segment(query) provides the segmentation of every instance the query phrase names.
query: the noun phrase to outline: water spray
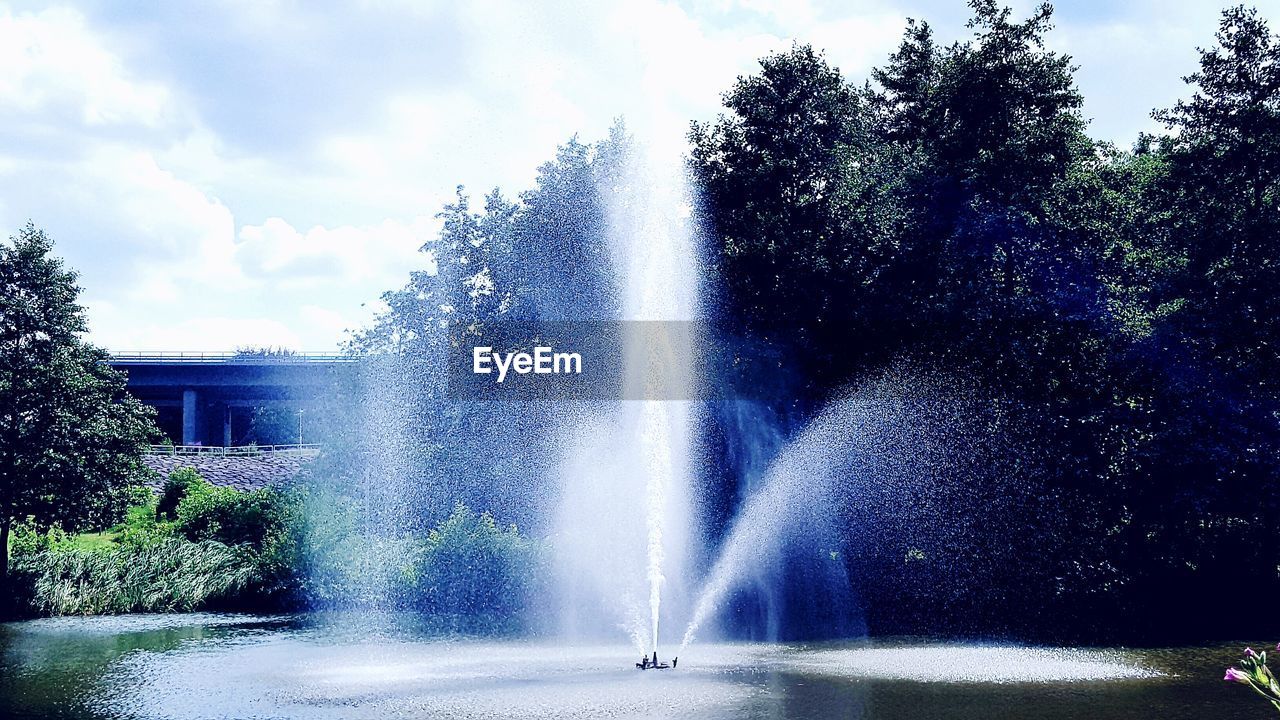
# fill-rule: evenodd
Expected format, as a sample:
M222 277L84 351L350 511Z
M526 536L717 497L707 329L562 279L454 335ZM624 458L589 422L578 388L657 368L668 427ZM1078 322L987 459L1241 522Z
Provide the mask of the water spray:
M622 393L618 403L603 403L588 413L567 420L569 434L558 520L558 558L565 578L563 611L569 628L604 629L626 623L628 635L646 659L641 664L660 669L666 663L657 661L664 613L668 622L684 600L681 593L692 534L690 439L694 433L686 394L670 389L694 376L694 358L672 348L686 337L670 335L697 318L698 264L695 257L684 167L676 154L664 160L635 147L621 174L602 187L622 321L626 322L622 362Z
M851 395L832 401L783 451L772 463L759 490L750 497L734 521L705 582L679 647L679 653L693 642L704 623L720 610L730 592L742 584L750 568L761 567L776 559L788 534L796 528L819 523L822 515L830 511L829 479L833 470L844 465L848 455L869 438L870 430L884 425L883 408L877 403Z

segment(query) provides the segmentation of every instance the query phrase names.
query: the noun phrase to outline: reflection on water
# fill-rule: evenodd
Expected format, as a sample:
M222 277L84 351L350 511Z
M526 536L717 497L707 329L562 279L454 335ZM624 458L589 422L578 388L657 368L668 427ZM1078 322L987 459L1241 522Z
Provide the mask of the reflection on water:
M1235 659L1237 646L1149 651L1074 650L887 642L827 644L818 646L696 645L687 649L677 671L639 672L629 646L560 646L542 640L493 642L434 636L413 618L359 615L318 615L275 617L196 614L59 619L0 625L0 717L97 719L118 718L339 718L430 717L515 718L657 717L704 718L1208 718L1252 715L1261 710L1247 693L1221 683L1221 668Z

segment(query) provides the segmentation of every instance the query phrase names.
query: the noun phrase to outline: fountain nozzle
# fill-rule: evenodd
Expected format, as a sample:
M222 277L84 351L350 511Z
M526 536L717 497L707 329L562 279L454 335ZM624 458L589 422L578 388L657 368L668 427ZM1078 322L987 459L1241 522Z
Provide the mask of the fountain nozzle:
M642 656L642 660L636 664L636 668L644 670L651 669L673 669L678 661L676 657L671 664L659 662L657 652L655 649L651 658L647 655Z

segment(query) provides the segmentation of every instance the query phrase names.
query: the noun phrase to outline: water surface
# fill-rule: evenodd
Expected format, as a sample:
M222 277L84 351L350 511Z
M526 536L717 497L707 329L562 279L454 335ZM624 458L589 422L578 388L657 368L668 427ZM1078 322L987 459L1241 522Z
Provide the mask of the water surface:
M0 625L0 717L90 720L137 718L631 718L1224 718L1267 714L1247 690L1222 683L1222 668L1235 658L1238 646L1149 650L1088 650L881 641L814 645L698 644L686 649L677 670L638 672L630 645L560 644L544 640L490 641L443 636L411 618L347 614L267 617L236 615L192 614L50 619Z

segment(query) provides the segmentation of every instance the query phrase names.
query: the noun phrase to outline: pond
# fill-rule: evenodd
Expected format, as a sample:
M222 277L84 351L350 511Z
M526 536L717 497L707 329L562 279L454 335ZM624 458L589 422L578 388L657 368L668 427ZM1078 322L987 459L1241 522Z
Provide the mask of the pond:
M267 616L191 614L49 619L0 625L0 717L29 719L220 718L686 718L1190 718L1265 717L1268 709L1245 689L1224 684L1221 670L1235 659L1240 645L1149 650L1044 648L883 640L805 645L697 644L685 649L676 670L639 671L631 647L565 644L545 640L501 641L440 637L410 617L334 614Z

